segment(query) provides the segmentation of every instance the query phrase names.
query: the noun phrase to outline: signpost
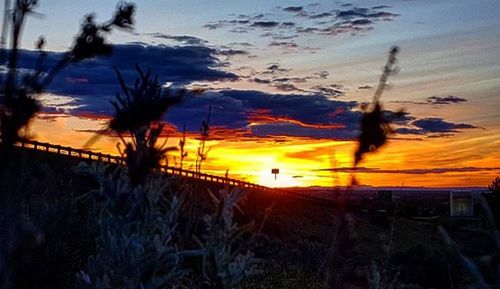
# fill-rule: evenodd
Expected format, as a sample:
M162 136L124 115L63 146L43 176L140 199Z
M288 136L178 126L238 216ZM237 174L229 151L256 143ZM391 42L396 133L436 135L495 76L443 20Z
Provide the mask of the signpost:
M274 174L275 181L277 178L278 173L279 175L279 169L277 168L273 168L271 171L272 174Z

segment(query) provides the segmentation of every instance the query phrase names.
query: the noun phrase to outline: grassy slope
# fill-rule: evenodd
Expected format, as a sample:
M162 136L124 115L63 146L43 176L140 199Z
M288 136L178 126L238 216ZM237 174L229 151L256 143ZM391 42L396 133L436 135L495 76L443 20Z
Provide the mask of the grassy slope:
M239 215L241 221L255 220L262 221L265 209L274 203L272 212L264 227L265 236L256 251L264 261L262 268L264 273L249 280L243 288L321 288L324 284L325 275L328 274L328 254L334 238L334 217L336 213L334 209L310 205L298 200L275 196L268 192L250 192L248 198L241 206L244 213ZM400 279L408 283L420 283L423 287L449 288L448 271L454 280L455 287L467 281L467 276L458 263L449 254L437 231L437 224L445 225L452 235L462 246L468 255L478 257L485 253L492 245L488 235L481 229L464 229L450 221L442 220L435 224L424 223L402 218L388 220L393 222L394 228L391 262L393 266L399 273ZM17 157L20 164L29 165L31 172L42 182L59 183L51 189L56 191L65 188L65 193L75 196L86 192L95 185L87 179L73 174L70 168L77 164L74 159L57 156L49 153L28 151L19 151ZM384 256L384 248L388 243L389 229L373 221L372 216L354 215L358 258L367 264L374 260L382 260ZM204 203L209 200L204 191L209 188L206 183L191 183L194 193L192 201ZM65 263L76 252L68 252L59 256L62 260L51 261ZM78 230L72 232L58 232L72 238L79 234ZM63 248L69 244L59 244L64 252L75 248ZM60 217L54 216L54 222L63 222ZM70 246L77 246L79 242L71 242ZM212 186L211 190L219 189ZM436 262L435 266L429 263Z

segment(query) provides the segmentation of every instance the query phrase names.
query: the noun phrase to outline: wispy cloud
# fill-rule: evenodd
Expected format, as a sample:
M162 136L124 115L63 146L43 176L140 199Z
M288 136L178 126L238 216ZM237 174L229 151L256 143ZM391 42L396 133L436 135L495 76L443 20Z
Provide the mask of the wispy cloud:
M362 173L385 174L408 174L412 175L435 174L455 173L474 172L484 172L495 171L500 170L500 167L467 167L441 168L419 169L382 169L378 168L358 167L354 168L352 167L341 167L335 168L320 169L316 171L327 171L345 173Z
M174 35L159 33L149 33L145 35L149 35L155 38L165 39L170 40L184 44L189 45L204 45L208 43L206 40L194 36L186 35Z
M283 8L283 11L295 13L303 11L303 6L291 6Z
M263 37L270 37L276 40L292 39L304 34L323 36L325 35L334 36L342 34L347 34L356 35L368 32L374 28L377 22L395 20L399 15L388 11L391 7L384 5L377 6L369 8L340 5L340 9L325 11L319 11L320 4L313 6L298 6L278 7L273 11L262 13L255 15L239 15L234 19L227 19L211 22L204 25L205 28L212 29L218 29L229 28L229 32L245 33L254 30L262 30L266 31L272 29L273 31L260 34Z
M427 102L433 104L437 105L452 104L465 102L468 100L464 98L451 95L446 95L448 96L432 96L427 98Z
M464 123L454 123L446 121L442 118L432 117L427 118L422 118L411 122L410 124L416 127L416 129L410 133L414 134L418 134L439 133L455 133L461 130L466 129L475 129L479 127L470 124ZM402 131L402 129L397 130L400 134Z

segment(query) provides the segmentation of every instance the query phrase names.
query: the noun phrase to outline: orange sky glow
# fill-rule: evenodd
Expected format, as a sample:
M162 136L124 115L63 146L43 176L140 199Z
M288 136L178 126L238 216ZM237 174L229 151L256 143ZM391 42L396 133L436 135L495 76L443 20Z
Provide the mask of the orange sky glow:
M333 172L320 170L333 167L351 167L356 143L352 141L313 140L305 138L283 137L253 140L237 136L228 139L211 140L206 143L209 150L208 159L202 168L203 172L216 175L224 175L227 169L230 177L272 187L349 185L353 174L349 172ZM409 141L393 139L377 153L369 154L360 166L385 170L412 169L471 167L491 168L498 165L500 158L498 147L500 140L500 130L486 132L482 131L443 138L428 139L424 141ZM372 173L358 172L354 174L360 185L383 186L417 186L436 187L485 186L500 172L500 168L486 171L411 174L394 172L386 173ZM96 133L89 131L106 125L106 119L49 114L39 116L33 123L30 130L34 139L80 148ZM103 136L88 149L116 155L118 138L110 136ZM183 168L192 169L199 141L194 134L187 137L186 150L188 154ZM178 167L179 157L174 153L168 156L169 165ZM167 145L178 146L179 138L178 133L168 138ZM280 173L275 181L271 168L280 168Z
M168 110L162 119L166 124L164 133L169 146L178 146L182 129L187 131L187 158L183 168L193 169L199 143L197 130L211 108L211 115L208 159L203 165L202 172L224 176L227 170L230 177L273 187L350 185L353 175L359 184L372 186L485 187L500 173L500 44L500 19L498 15L498 0L389 1L383 5L376 0L338 1L226 1L218 6L204 1L139 1L134 31L115 31L107 39L113 46L113 54L69 65L59 72L49 87L37 97L43 106L41 112L31 124L27 134L40 141L80 148L108 123L114 113L112 104L116 93L123 93L112 67L119 69L127 85L133 86L137 76L136 65L151 70L163 87L199 89ZM82 19L74 16L94 11L102 18L115 8L115 1L88 0L83 2L42 1L38 12L46 17L33 17L24 31L19 68L29 72L35 68L38 52L32 50L34 40L43 34L47 40L47 68L58 60L71 43ZM395 73L391 74L380 99L394 131L387 144L375 153L367 154L354 173L352 167L362 107L373 99L389 49L394 46L399 47ZM106 133L87 149L117 155L117 137ZM168 155L168 165L179 166L178 152ZM301 11L295 14L282 5L286 2ZM271 173L272 168L280 168L276 180ZM202 8L204 13L191 13Z

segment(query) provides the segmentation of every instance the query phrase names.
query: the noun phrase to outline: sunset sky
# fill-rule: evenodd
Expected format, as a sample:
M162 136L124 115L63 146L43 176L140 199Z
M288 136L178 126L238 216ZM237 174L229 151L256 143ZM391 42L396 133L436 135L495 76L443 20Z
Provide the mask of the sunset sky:
M348 185L352 172L353 156L359 131L360 104L371 101L390 47L396 45L402 49L398 57L399 72L391 77L382 98L388 116L402 108L407 112L402 118L394 119L395 134L379 152L367 155L356 172L356 178L362 185L385 186L426 186L431 187L486 186L500 171L500 24L498 0L419 0L375 1L367 0L340 2L330 1L206 1L179 0L155 1L135 1L137 8L135 30L113 32L108 40L115 45L113 55L69 66L59 75L46 93L40 96L44 109L29 129L34 138L52 143L80 147L104 126L114 111L109 102L120 89L111 66L117 66L131 85L135 77L134 64L150 68L164 82L172 85L206 88L206 92L188 97L166 114L168 143L177 146L180 133L185 125L188 138L188 162L195 158L200 124L212 106L210 150L204 172L222 175L228 170L230 176L270 186ZM53 64L70 45L84 14L95 11L99 22L112 16L116 3L101 0L71 1L43 0L37 10L42 16L31 17L24 32L20 66L25 69L33 69L37 54L31 50L36 39L43 33L47 41L47 65ZM116 154L116 137L106 136L94 143L90 149ZM272 167L281 169L276 181L271 173ZM177 163L177 155L169 156L170 165Z

